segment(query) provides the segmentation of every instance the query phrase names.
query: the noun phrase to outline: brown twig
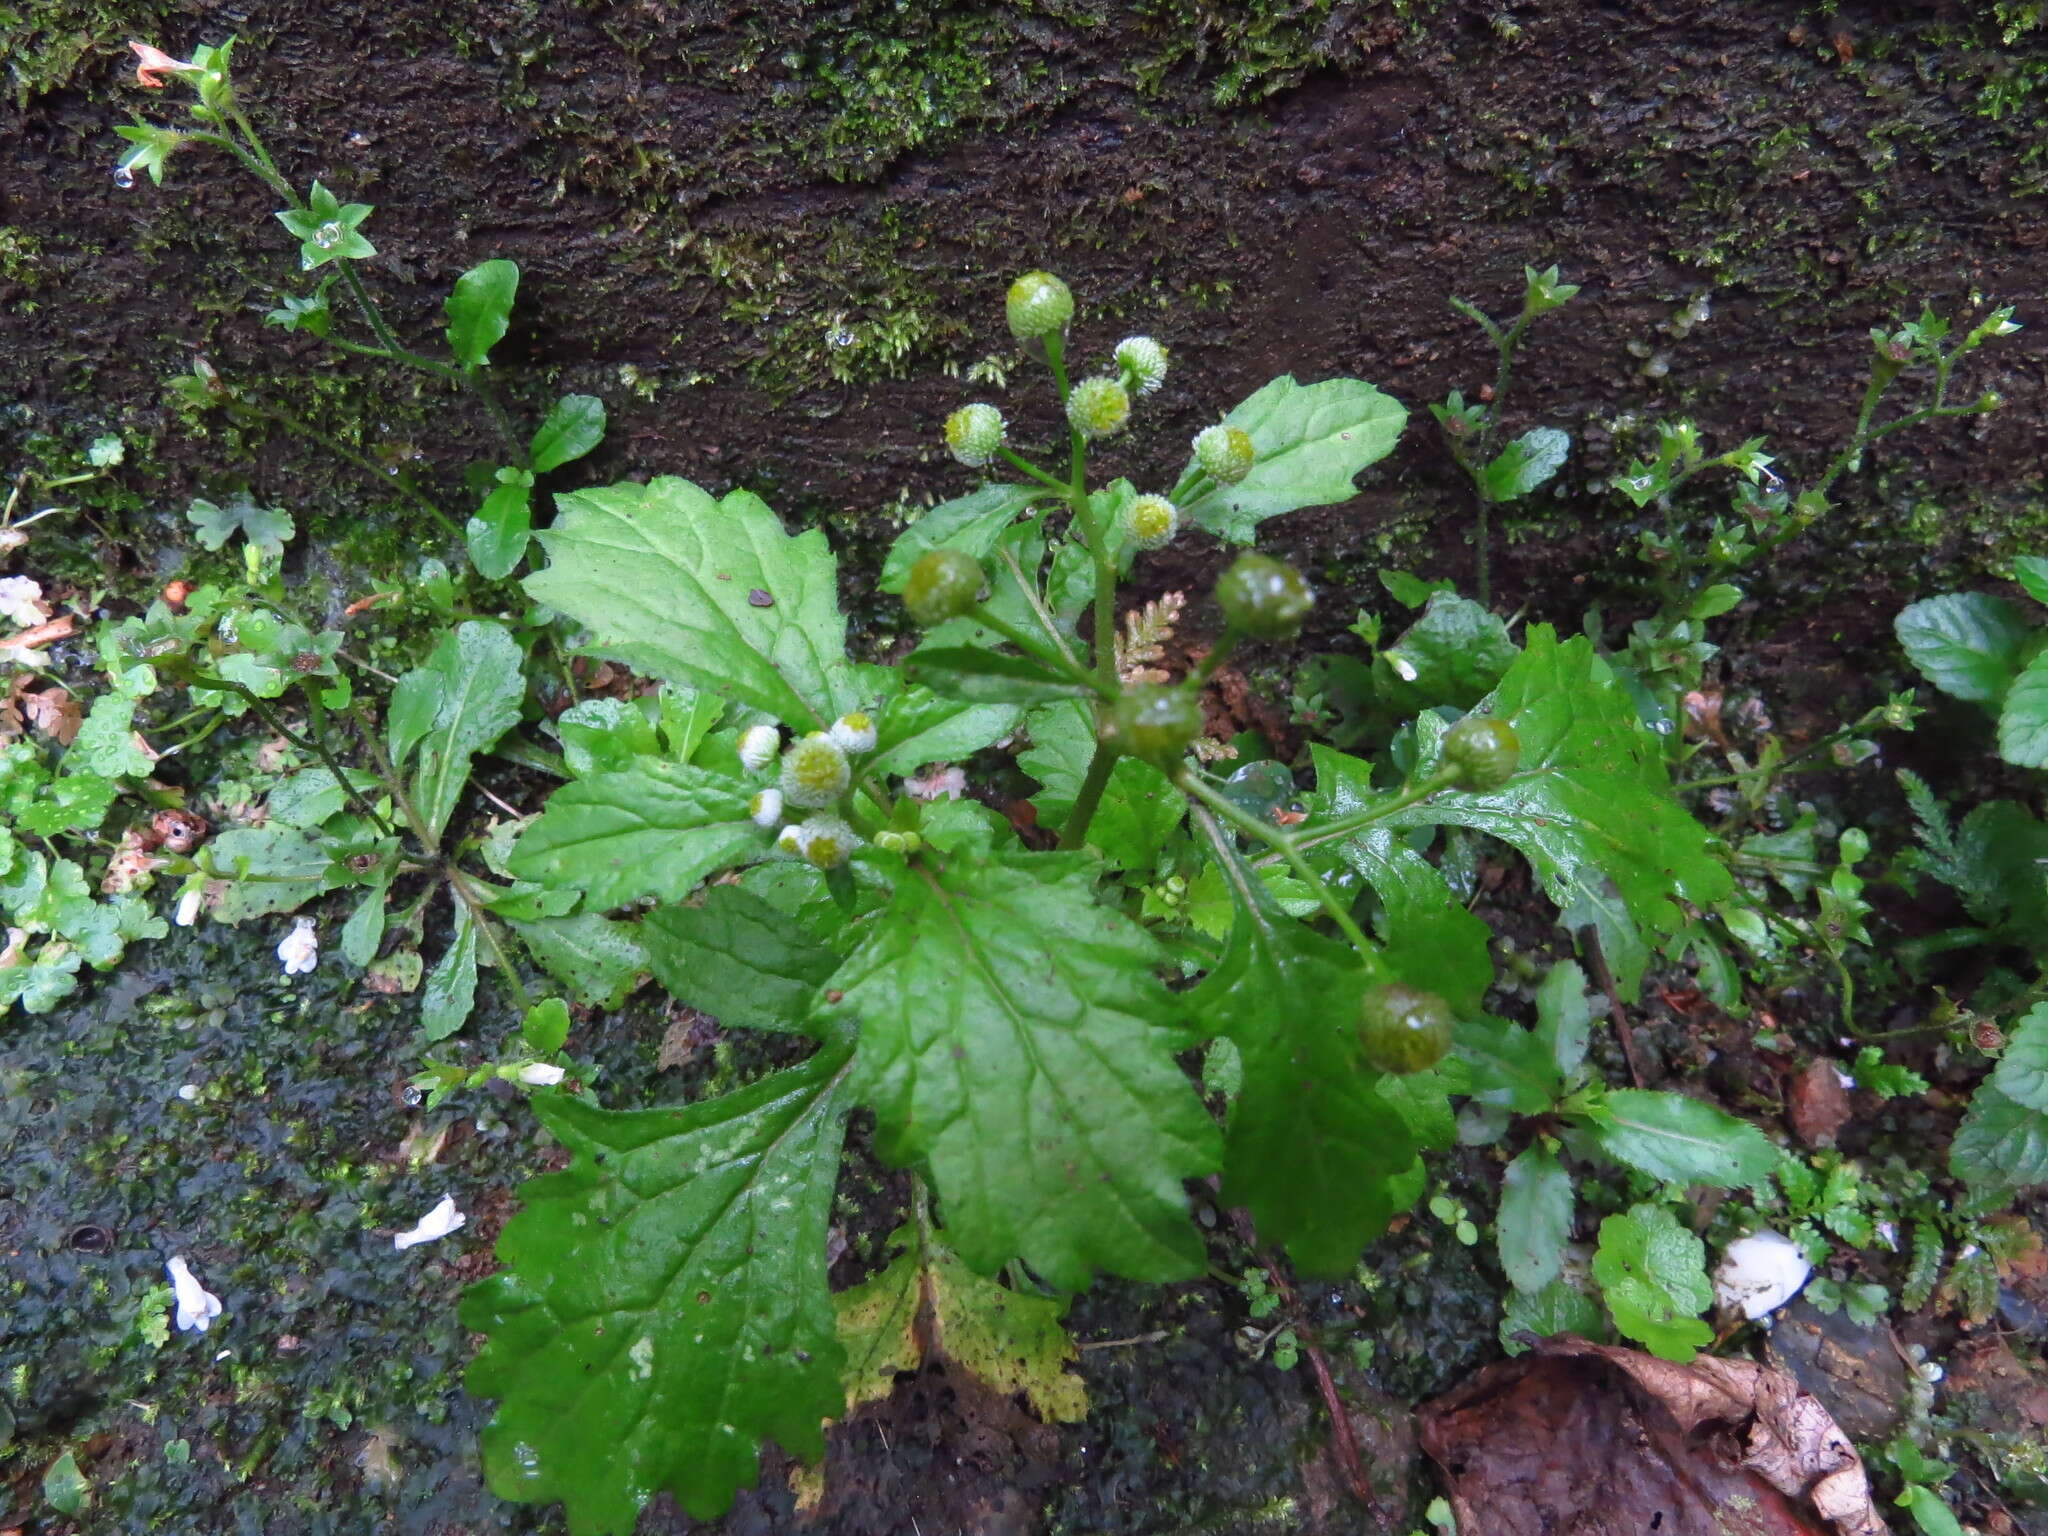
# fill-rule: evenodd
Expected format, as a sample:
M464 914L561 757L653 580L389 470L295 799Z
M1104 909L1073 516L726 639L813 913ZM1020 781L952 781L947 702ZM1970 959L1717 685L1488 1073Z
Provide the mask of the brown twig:
M1623 1004L1602 947L1597 927L1591 923L1579 927L1578 936L1594 973L1595 980L1609 1000L1609 1015L1620 1043L1635 1087L1641 1089L1644 1085L1644 1079L1639 1066L1632 1035Z
M1338 1470L1355 1498L1370 1505L1373 1492L1362 1466L1362 1461L1348 1411L1340 1397L1324 1352L1312 1341L1296 1293L1275 1260L1261 1254L1262 1263L1284 1305L1302 1353L1310 1365L1332 1425L1333 1447Z

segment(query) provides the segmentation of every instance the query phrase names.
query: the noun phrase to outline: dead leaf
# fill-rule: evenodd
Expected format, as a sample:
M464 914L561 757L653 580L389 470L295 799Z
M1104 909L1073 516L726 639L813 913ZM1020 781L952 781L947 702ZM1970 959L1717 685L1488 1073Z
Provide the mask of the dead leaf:
M59 686L22 694L20 701L22 712L31 726L60 745L69 747L82 722L82 714L78 703L68 690Z
M1495 1365L1420 1410L1423 1448L1443 1468L1460 1529L1492 1536L1543 1536L1567 1530L1579 1536L1723 1536L1736 1527L1753 1536L1888 1536L1854 1446L1822 1406L1786 1374L1747 1360L1702 1357L1687 1366L1565 1335L1532 1341L1534 1353Z
M1792 1083L1788 1104L1788 1115L1794 1132L1803 1143L1816 1148L1833 1146L1838 1132L1852 1116L1851 1103L1836 1063L1827 1058L1816 1058Z

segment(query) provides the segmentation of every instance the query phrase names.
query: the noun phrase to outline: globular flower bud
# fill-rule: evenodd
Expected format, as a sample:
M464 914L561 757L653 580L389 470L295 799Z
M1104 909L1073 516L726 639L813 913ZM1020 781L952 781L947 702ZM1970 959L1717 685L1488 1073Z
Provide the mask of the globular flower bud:
M776 842L777 851L790 856L799 858L804 857L808 842L808 832L805 825L793 823L782 828Z
M1203 727L1203 714L1198 700L1186 688L1141 684L1126 689L1115 704L1111 722L1118 746L1125 752L1169 771L1177 765Z
M790 805L807 808L823 807L836 801L847 789L852 774L844 751L824 732L814 732L791 745L782 757L781 790L785 801Z
M1141 395L1149 395L1160 387L1168 371L1169 354L1165 347L1149 336L1133 336L1124 339L1115 347L1114 357L1128 384Z
M973 557L961 551L941 548L928 551L913 564L901 596L913 620L922 627L929 628L965 613L976 602L984 584L983 570Z
M1179 514L1172 502L1161 496L1148 494L1136 497L1124 508L1121 520L1124 533L1139 548L1149 550L1161 548L1173 538L1179 526Z
M1006 421L998 408L985 403L973 403L954 411L945 421L944 434L948 450L963 465L979 468L990 463L1006 440Z
M758 771L773 761L780 749L780 733L774 726L757 725L746 730L741 736L738 751L743 764L749 771Z
M1191 442L1199 467L1221 485L1236 485L1246 478L1255 462L1255 447L1249 435L1240 428L1219 424L1203 429Z
M756 824L764 828L773 828L781 822L784 808L784 797L781 789L767 788L756 793L751 799L749 805L749 815Z
M1451 727L1442 741L1442 763L1455 774L1458 787L1479 792L1494 790L1507 782L1518 770L1520 746L1518 736L1509 723L1494 716L1468 715Z
M873 840L876 847L905 854L914 852L923 846L923 840L918 832L889 829L877 832Z
M1120 381L1104 376L1098 376L1079 381L1070 392L1066 407L1069 423L1086 438L1103 438L1121 431L1128 423L1130 412L1130 397Z
M843 751L850 754L864 753L873 750L877 739L877 730L871 717L865 713L856 711L842 716L829 728L830 740Z
M1217 583L1216 596L1230 624L1245 634L1260 640L1284 640L1294 638L1314 603L1313 592L1297 570L1284 562L1254 552L1240 556Z
M859 845L860 839L845 822L834 817L815 817L802 824L803 843L802 856L815 867L829 871L843 865Z
M1368 991L1361 1005L1359 1039L1366 1062L1380 1072L1406 1075L1436 1066L1450 1050L1455 1022L1449 1006L1438 996L1398 981L1377 986Z
M1071 319L1074 308L1073 296L1066 283L1049 273L1041 270L1023 274L1010 285L1006 298L1006 313L1011 332L1019 339L1028 340L1063 331Z

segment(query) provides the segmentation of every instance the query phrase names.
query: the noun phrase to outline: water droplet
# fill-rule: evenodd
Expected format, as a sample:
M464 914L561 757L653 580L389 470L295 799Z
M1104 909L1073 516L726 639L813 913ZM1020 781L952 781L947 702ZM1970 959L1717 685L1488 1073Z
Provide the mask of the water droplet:
M124 189L132 188L135 182L135 177L133 172L126 164L115 166L112 175L112 179L117 186Z
M417 1106L425 1100L425 1092L416 1086L407 1085L402 1092L403 1101L408 1107Z
M315 231L312 238L313 243L323 249L332 249L339 245L347 233L338 221L329 221L319 226Z

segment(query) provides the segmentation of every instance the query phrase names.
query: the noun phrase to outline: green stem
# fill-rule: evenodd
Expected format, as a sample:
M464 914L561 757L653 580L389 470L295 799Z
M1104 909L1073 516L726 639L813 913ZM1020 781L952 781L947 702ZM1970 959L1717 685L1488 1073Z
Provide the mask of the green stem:
M1312 833L1290 840L1297 849L1305 850L1352 835L1427 798L1455 782L1455 773L1447 769L1439 769L1435 774L1411 784L1379 805L1338 818L1315 829Z
M1099 741L1063 830L1057 847L1068 852L1082 846L1089 826L1097 810L1119 754L1115 747Z
M381 485L395 485L405 497L435 520L453 539L464 539L464 530L421 493L404 474L387 473L366 456L287 411L250 399L230 398L229 411L242 410L273 421L288 431L317 443Z
M1226 627L1225 631L1187 680L1187 686L1196 692L1200 691L1232 652L1243 637L1241 632L1233 627Z
M224 678L197 674L192 681L198 686L235 694L243 698L268 727L302 749L314 753L334 776L345 799L353 810L379 829L382 834L390 835L393 829L359 793L352 785L348 771L321 741L301 736L283 723L266 702L245 686Z
M451 892L468 910L471 921L481 939L490 949L498 967L518 998L522 1013L533 1008L533 998L499 938L480 899L469 889L466 875L451 863L445 870Z
M1008 568L1020 592L1043 628L1047 637L1069 665L1078 672L1086 673L1073 654L1052 615L1045 605L1034 580L1027 578L1013 549L1005 546L999 549L1000 556Z
M967 611L974 621L994 631L1015 645L1027 655L1053 669L1066 674L1081 686L1086 687L1108 700L1116 697L1114 689L1105 689L1101 682L1073 660L1060 654L1047 652L1038 645L1036 639L990 610L985 604L976 603Z
M1202 782L1199 776L1184 766L1174 776L1177 785L1239 831L1269 844L1289 865L1297 877L1311 889L1335 925L1361 954L1368 955L1374 952L1354 919L1298 848L1291 836L1232 803L1229 799Z
M1046 472L1006 446L997 449L999 457L1021 471L1064 495L1070 491L1069 485Z

